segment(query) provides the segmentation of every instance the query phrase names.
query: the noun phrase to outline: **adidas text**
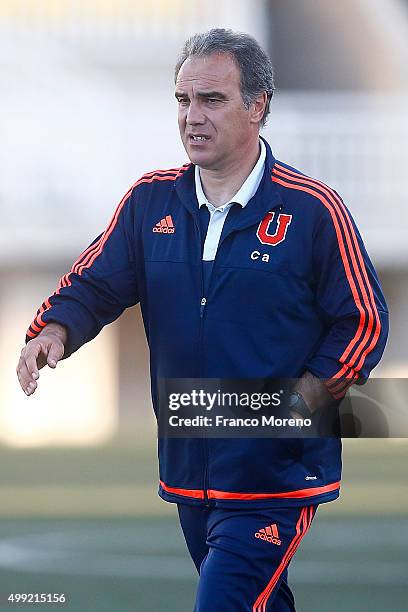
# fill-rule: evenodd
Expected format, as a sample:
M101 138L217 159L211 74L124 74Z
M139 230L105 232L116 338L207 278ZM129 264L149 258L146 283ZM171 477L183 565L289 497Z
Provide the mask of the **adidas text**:
M153 232L169 234L173 234L175 232L175 228L173 226L172 228L168 227L164 227L160 226L161 227L155 227L153 228Z
M266 541L272 543L276 545L281 545L281 540L276 538L272 536L269 536L263 533L257 532L255 533L255 537Z

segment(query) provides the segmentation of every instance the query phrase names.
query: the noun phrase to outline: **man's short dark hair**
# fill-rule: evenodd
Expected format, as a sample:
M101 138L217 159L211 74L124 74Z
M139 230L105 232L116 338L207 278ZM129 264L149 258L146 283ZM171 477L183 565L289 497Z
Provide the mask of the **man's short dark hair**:
M190 57L201 57L219 53L227 53L231 55L240 71L241 79L241 91L244 105L247 109L264 90L267 94L267 102L261 124L263 126L270 111L270 104L275 88L273 67L270 59L255 39L246 33L236 32L229 29L215 28L203 33L192 35L185 43L175 67L175 82L180 69L185 60Z

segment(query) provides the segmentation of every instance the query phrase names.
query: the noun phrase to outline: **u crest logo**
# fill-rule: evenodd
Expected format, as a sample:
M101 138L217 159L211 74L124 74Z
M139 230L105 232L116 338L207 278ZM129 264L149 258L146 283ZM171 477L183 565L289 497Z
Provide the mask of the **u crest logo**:
M275 246L285 240L287 229L291 222L293 216L287 214L279 213L277 220L277 225L274 235L267 232L275 216L275 212L268 212L260 223L256 234L259 240L263 244L267 244L273 246Z

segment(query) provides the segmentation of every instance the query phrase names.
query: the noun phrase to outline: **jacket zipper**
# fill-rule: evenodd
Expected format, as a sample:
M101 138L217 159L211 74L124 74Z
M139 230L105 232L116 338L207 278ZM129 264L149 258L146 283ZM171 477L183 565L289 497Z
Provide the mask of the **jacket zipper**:
M199 242L200 248L201 279L202 295L200 302L200 363L202 365L203 355L203 319L207 302L207 298L204 294L204 282L201 257L201 234L199 226L196 223L198 234L200 238ZM206 507L211 507L211 503L208 497L208 443L206 438L203 439L204 463L204 501ZM226 235L219 243L215 256L210 278L208 279L207 294L208 295L210 291L210 287L214 276L216 259L218 255L220 246L227 236ZM202 377L202 369L200 364L200 379ZM234 229L231 233L234 233Z
M194 219L196 230L198 236L199 258L200 263L201 285L200 315L200 332L199 336L200 340L200 378L203 377L203 327L203 320L207 303L207 298L204 294L204 280L202 266L201 239L201 232L199 224L196 219ZM204 500L206 506L209 507L211 506L208 496L208 443L206 438L204 436L203 441L204 469L204 482L203 486ZM237 231L234 229L220 240L215 257L210 279L208 281L208 285L207 289L208 293L214 276L216 260L221 246L225 239Z
M198 244L200 267L201 290L200 309L200 323L199 336L200 358L200 380L203 376L203 320L207 299L204 295L204 280L202 266L201 239L201 233L199 223L195 220L196 231L198 236ZM202 438L203 448L203 461L204 465L203 484L204 503L208 508L210 505L208 497L208 447L206 438Z
M202 261L201 264L201 274L202 296L200 303L200 352L201 362L202 364L203 348L203 319L207 302L207 298L204 294L204 282L202 266ZM211 507L211 503L208 497L208 443L206 438L203 439L204 461L204 501L206 507ZM211 285L213 279L215 268L215 264L221 243L225 240L225 237L219 244L215 255L214 262L210 277L208 280L207 295L209 294ZM198 228L199 237L201 237L199 226ZM200 376L202 379L202 368L200 371ZM201 248L200 249L200 258L201 256ZM201 247L201 241L199 246Z

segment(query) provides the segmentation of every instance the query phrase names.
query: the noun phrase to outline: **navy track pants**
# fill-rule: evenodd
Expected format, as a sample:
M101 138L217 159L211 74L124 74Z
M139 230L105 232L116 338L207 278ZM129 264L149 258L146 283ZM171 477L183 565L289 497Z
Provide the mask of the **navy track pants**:
M294 597L287 583L287 568L300 543L310 526L317 509L317 505L292 508L258 509L234 509L208 508L178 504L178 509L181 526L189 551L200 577L196 597L194 612L295 612Z

